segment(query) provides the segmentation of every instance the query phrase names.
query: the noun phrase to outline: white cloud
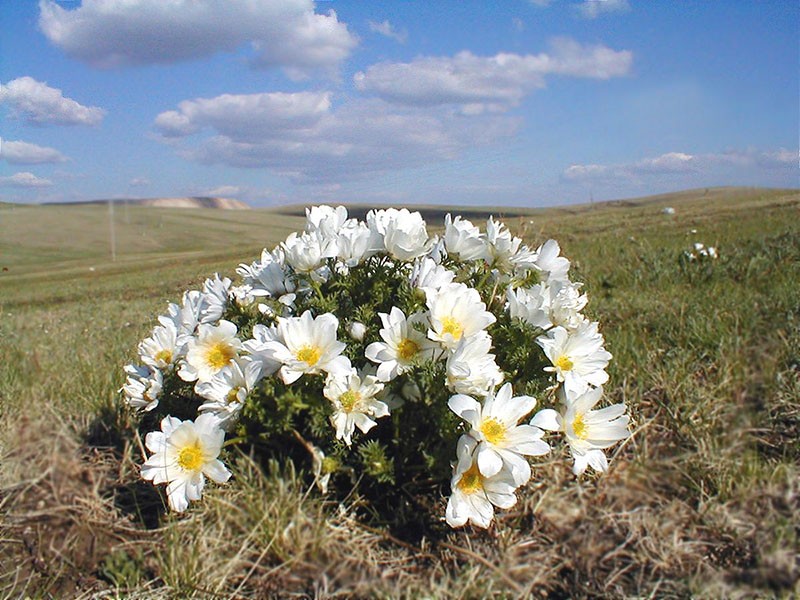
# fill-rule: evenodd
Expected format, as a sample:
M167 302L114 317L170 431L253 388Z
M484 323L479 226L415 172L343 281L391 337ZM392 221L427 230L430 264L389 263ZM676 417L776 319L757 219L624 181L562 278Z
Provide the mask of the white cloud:
M629 72L632 62L632 53L628 51L616 51L602 45L586 46L568 38L555 38L550 45L550 52L533 55L502 53L488 57L477 56L465 50L452 57L420 57L409 63L379 63L371 66L364 72L355 73L354 79L357 89L374 94L388 101L400 104L423 106L451 104L460 105L466 114L505 110L519 103L523 97L533 89L545 87L545 76L556 75L600 79L623 76Z
M34 188L53 186L51 181L46 179L40 178L29 172L20 172L10 176L0 177L0 186L5 187Z
M0 85L0 103L5 103L9 105L14 116L25 119L30 123L36 125L54 124L59 125L96 125L101 122L106 113L102 108L84 106L72 99L64 97L60 89L53 88L28 76L24 76L10 81L4 85Z
M278 136L285 130L295 131L314 126L320 118L329 112L331 105L329 92L306 92L290 93L275 92L243 95L226 94L210 99L201 98L181 102L177 111L167 111L158 115L154 123L165 137L184 137L207 127L215 129L222 134L237 139L256 141L265 137Z
M594 19L605 14L622 13L629 11L630 7L628 0L585 0L577 6L578 13L583 17L587 19Z
M396 30L387 19L379 23L374 21L368 21L370 30L397 41L402 44L406 42L408 34L406 30Z
M362 177L366 174L423 165L456 157L464 149L477 147L511 135L517 130L520 121L509 117L488 117L467 119L445 108L396 107L377 99L351 101L335 108L329 92L301 92L292 94L276 93L241 95L228 95L182 102L176 111L168 111L157 116L155 124L184 158L207 164L225 164L239 167L264 168L297 182L326 184ZM181 138L190 137L192 142L181 143Z
M548 7L552 2L552 0L529 0L530 3L536 6L541 7Z
M151 182L148 178L144 177L137 177L130 180L128 185L132 187L144 187L149 186Z
M52 148L39 146L35 144L20 141L0 140L0 159L4 159L11 164L32 164L55 163L65 162L67 158L57 150Z
M646 158L634 162L605 165L591 164L569 166L562 174L563 179L569 181L600 181L604 180L639 181L652 177L698 175L723 172L730 169L796 169L798 165L799 152L782 149L775 151L760 151L749 149L743 151L735 150L718 153L710 153L693 155L681 152L669 152L653 158Z
M258 67L283 67L293 76L301 76L320 69L331 73L346 58L357 44L357 40L332 10L325 14L316 13L313 0L85 0L76 8L65 8L50 0L40 0L39 26L49 40L70 56L102 68L130 65L165 63L207 57L220 52L232 52L248 43L253 50L251 65Z

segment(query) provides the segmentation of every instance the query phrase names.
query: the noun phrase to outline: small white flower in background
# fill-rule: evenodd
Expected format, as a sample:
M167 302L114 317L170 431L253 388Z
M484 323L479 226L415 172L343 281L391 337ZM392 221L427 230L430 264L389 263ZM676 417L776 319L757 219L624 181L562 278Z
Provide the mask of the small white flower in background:
M718 258L718 254L716 248L714 247L707 247L707 252L710 258L714 259Z
M231 299L240 307L246 307L251 305L256 301L256 297L253 293L253 289L251 285L247 284L236 286L231 286L229 291Z
M531 471L525 456L542 456L550 451L549 445L541 439L543 434L542 430L527 424L519 425L519 421L528 415L536 405L536 399L530 396L512 397L513 391L510 383L505 383L496 394L488 396L482 405L470 396L458 394L451 397L448 404L451 410L467 422L471 428L468 435L477 441L476 458L479 471L485 477L492 477L505 468L511 473L516 486L522 485L530 479Z
M367 328L366 328L365 324L357 321L351 321L347 326L347 330L348 334L353 340L358 341L363 341L364 337L365 337Z
M574 461L573 471L577 475L582 474L589 465L596 471L603 472L608 469L608 461L602 450L631 435L628 429L629 418L625 413L626 408L623 402L596 410L592 410L602 397L603 389L599 387L591 389L573 399L568 395L562 414L552 409L545 409L537 413L531 421L532 426L547 430L563 432L569 444Z
M380 381L390 381L399 375L409 371L416 364L423 360L433 359L438 346L427 338L425 334L417 330L413 325L425 322L424 314L416 313L406 319L405 315L398 307L392 307L389 314L379 313L383 327L379 332L383 342L374 342L367 346L365 353L366 358L379 365L377 369L377 376Z
M220 421L219 426L227 432L237 421L242 408L248 395L254 388L261 376L261 361L244 358L232 362L208 381L196 384L196 393L206 400L197 410L201 413L208 412L214 414Z
M278 339L264 343L263 350L271 355L272 359L281 363L280 374L284 383L291 384L305 374L317 374L324 372L335 375L343 375L351 371L350 360L342 354L346 344L337 340L338 319L330 312L314 318L309 310L299 317L280 318L277 327Z
M475 395L483 397L487 395L490 389L502 382L503 374L495 361L495 355L490 353L492 340L488 333L481 331L467 338L462 338L451 354L447 357L446 366L446 382L449 390L457 393Z
M183 421L171 416L165 417L161 422L161 430L148 433L145 439L146 447L152 454L141 467L142 477L156 484L167 483L167 492L169 504L172 510L183 513L188 507L189 501L197 500L201 498L206 476L218 483L225 483L232 475L218 458L225 435L216 417L210 414L202 414L194 421Z
M674 215L676 212L674 208L672 207L665 207L662 209L662 213L668 215Z
M154 368L162 370L170 369L184 353L184 343L178 343L178 331L173 321L165 319L165 324L155 327L151 336L141 341L138 350L142 362Z
M315 479L315 483L322 494L327 494L329 482L332 474L332 472L325 469L325 453L317 446L310 445L309 449L312 456L312 469Z
M223 315L227 306L231 282L229 278L220 279L219 275L215 274L214 278L206 280L203 287L203 305L200 317L200 323L216 323Z
M184 381L195 381L204 382L209 380L238 357L242 347L242 342L236 337L237 329L235 324L226 320L220 320L218 325L203 324L199 325L197 337L190 338L187 347L186 358L178 373Z
M451 283L455 277L455 273L439 264L429 257L425 257L415 261L411 272L410 279L412 286L423 289L427 288L436 291Z
M426 288L427 305L430 311L430 328L428 332L428 337L433 340L439 342L448 349L454 349L462 337L468 337L484 329L496 321L496 317L487 310L477 290L469 287L462 283L451 283L437 291Z
M456 254L460 260L490 260L486 241L480 232L479 228L475 226L469 221L458 216L453 219L448 213L445 217L445 226L444 243L448 254Z
M481 528L487 528L493 519L495 506L505 509L512 507L516 502L514 478L507 469L502 469L492 477L485 477L480 471L473 453L478 442L468 435L462 435L457 444L458 461L451 482L451 493L446 510L446 521L450 527L461 527L469 522Z
M342 439L349 447L352 443L351 438L356 426L365 434L377 423L370 417L378 418L390 415L388 406L375 398L385 387L373 375L366 375L362 378L355 371L343 376L329 375L323 391L324 396L333 403L333 413L330 418L332 424L336 430L336 439Z
M603 348L603 336L597 331L598 323L586 321L576 329L571 331L561 327L555 327L549 331L547 335L537 338L537 342L542 348L553 366L544 368L547 372L555 372L558 381L563 383L568 395L579 395L592 386L601 386L609 379L605 369L612 355Z
M384 217L380 222L382 229L384 248L393 258L404 261L413 259L423 255L429 250L432 243L427 233L425 222L419 212L410 212L405 208L400 210L394 209L387 209Z
M129 406L137 410L152 411L158 404L158 400L163 388L163 377L161 371L155 368L130 364L123 367L127 376L126 381L122 388Z

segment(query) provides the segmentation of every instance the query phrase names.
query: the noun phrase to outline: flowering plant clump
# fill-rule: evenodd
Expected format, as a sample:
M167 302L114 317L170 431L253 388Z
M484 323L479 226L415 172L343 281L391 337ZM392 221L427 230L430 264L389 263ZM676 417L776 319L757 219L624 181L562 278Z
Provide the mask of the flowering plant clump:
M575 474L608 469L605 449L629 435L624 404L600 407L609 359L599 327L581 313L588 301L581 284L569 280L569 262L553 239L532 250L499 222L489 217L484 232L465 219L446 215L443 234L431 236L420 213L393 209L369 211L365 222L349 217L344 206L309 208L305 231L294 234L250 264L239 265L239 285L218 276L206 281L202 290L186 291L180 304L170 304L150 336L138 344L139 364L126 366L125 400L142 414L148 455L141 475L155 484L166 483L170 508L179 512L200 498L206 477L220 484L230 479L224 445L244 442L254 455L310 461L316 483L323 493L349 493L356 484L374 513L400 524L419 519L420 511L443 517L450 526L489 526L496 510L512 507L532 475L531 458L548 454L559 437L570 449Z

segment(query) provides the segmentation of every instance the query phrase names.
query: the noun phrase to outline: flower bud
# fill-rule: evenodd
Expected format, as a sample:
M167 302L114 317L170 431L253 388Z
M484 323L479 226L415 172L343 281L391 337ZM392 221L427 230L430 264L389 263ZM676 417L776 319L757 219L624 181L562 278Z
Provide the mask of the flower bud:
M347 331L351 338L357 341L363 341L364 337L366 333L366 326L360 322L355 321L349 323L347 327Z

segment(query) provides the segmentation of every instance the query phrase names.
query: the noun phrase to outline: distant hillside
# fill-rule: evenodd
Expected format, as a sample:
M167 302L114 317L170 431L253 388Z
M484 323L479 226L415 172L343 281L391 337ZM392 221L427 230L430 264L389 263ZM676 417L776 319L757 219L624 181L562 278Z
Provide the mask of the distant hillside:
M79 202L63 203L65 202L53 203L43 203L51 205L87 205L104 204L111 202L118 205L126 203L130 205L139 206L146 206L164 208L206 208L230 210L247 210L251 208L249 205L242 201L228 198L210 197L172 197L168 198L117 199L105 199Z

